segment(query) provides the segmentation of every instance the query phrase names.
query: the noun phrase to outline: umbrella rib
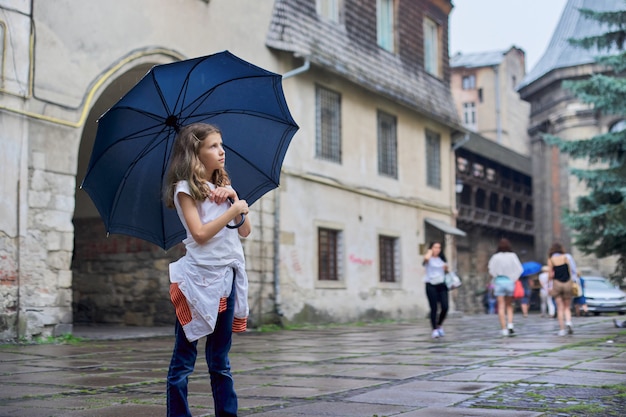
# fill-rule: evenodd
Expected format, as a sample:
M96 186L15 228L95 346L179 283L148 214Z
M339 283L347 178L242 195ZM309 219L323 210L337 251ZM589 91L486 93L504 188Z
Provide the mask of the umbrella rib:
M161 127L160 132L156 133L159 135L165 130L162 128L162 124L161 122L152 126L139 130L128 135L117 139L112 143L104 148L99 154L96 159L90 162L90 170L86 173L85 178L89 177L89 174L97 165L100 159L107 154L109 150L117 146L121 143L128 141L141 139L147 136L153 137L155 134L152 129Z
M115 197L114 198L114 203L111 208L111 215L116 212L117 206L119 201L119 197L130 175L136 166L143 157L149 153L163 142L168 140L170 135L166 134L160 139L156 139L148 143L136 156L129 164L117 188ZM154 137L157 138L163 133L165 129L161 129L161 132Z
M181 108L180 115L184 112L188 114L194 114L200 106L201 106L208 100L215 90L224 85L225 85L247 79L254 79L270 77L271 78L277 78L277 75L272 75L265 74L261 75L249 75L231 79L218 84L211 88L196 98L190 103L182 107ZM189 75L188 75L184 83L185 96L188 88ZM286 111L282 104L282 102L280 107L284 117L290 114ZM276 90L276 86L274 84L275 95L280 96ZM283 120L277 117L272 116L276 120ZM188 118L184 119L188 121Z

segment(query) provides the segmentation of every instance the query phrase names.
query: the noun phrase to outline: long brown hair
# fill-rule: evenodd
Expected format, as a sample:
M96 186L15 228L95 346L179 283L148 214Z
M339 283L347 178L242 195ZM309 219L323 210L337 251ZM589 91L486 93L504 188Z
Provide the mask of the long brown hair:
M552 255L556 253L565 254L565 251L562 245L558 242L554 242L550 248L548 254L548 258L552 257Z
M505 238L501 238L498 244L497 248L496 253L505 252L513 252L511 244L509 240Z
M205 123L194 123L182 128L177 135L174 144L163 197L166 207L174 208L174 192L177 183L182 180L188 181L192 198L197 201L202 201L209 197L210 189L206 181L207 177L204 166L198 157L198 153L203 141L212 133L222 134L218 127ZM209 174L209 181L217 187L230 185L230 179L226 171L220 168Z

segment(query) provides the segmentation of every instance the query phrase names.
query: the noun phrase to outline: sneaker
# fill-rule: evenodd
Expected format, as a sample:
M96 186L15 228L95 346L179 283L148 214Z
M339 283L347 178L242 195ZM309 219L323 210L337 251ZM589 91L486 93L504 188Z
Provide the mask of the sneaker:
M514 327L513 323L510 323L507 325L508 333L509 334L511 335L514 334Z
M505 329L501 329L503 330L501 332L502 336L508 336L509 334L509 330Z
M567 332L565 329L561 329L560 331L559 329L558 336L564 336L568 333Z
M439 333L438 329L436 329L432 331L432 333L431 337L434 339L438 338L440 337L440 333Z
M445 333L443 329L444 328L438 327L440 328L436 329L439 335L439 337L444 337Z
M571 335L572 333L573 335L573 332L572 323L566 323L567 333Z

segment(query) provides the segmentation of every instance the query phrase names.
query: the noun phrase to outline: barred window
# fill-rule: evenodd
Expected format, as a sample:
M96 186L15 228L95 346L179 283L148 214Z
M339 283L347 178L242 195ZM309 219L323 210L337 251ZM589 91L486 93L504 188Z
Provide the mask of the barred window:
M337 93L319 86L316 86L316 157L335 162L341 163L341 96Z
M397 124L396 117L380 111L378 113L378 170L379 174L387 175L394 178L398 178L397 167Z
M394 52L395 48L395 19L394 0L377 0L377 42L380 47L390 52Z
M380 282L395 282L399 281L399 238L394 237L379 235L379 253L380 275Z
M342 257L342 235L340 230L325 228L318 228L318 279L321 281L340 281L342 265L341 261Z
M427 170L426 174L427 178L427 185L434 188L441 189L441 152L440 135L426 129L426 164Z

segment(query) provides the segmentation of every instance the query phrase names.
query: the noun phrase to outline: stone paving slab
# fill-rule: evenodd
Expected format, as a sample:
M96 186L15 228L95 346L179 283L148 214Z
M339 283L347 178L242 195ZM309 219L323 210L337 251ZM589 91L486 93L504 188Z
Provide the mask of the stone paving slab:
M609 417L626 415L626 330L614 328L611 316L576 318L574 336L557 337L556 321L533 316L516 319L516 337L500 337L496 316L452 316L446 323L446 337L432 341L427 320L401 323L381 323L362 326L336 326L276 332L248 332L234 336L231 360L240 406L240 416L277 417L421 417L427 416L544 417ZM0 345L0 417L57 417L160 416L165 414L165 380L173 342L172 329L95 328L75 329L75 335L88 339L75 345L40 345L10 344ZM213 417L213 405L201 340L196 371L190 378L189 399L194 417Z

